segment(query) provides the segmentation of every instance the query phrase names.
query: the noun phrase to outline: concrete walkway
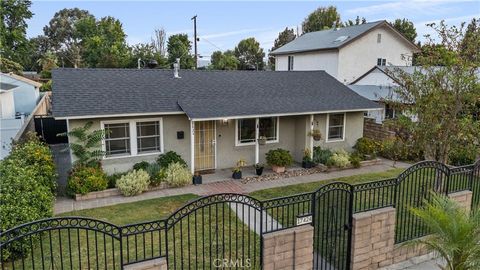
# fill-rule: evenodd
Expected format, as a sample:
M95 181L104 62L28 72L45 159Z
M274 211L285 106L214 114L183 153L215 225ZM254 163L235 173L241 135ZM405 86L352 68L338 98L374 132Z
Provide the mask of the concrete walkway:
M64 197L57 198L54 211L57 214L78 210L88 209L119 204L171 196L192 193L200 196L209 195L220 193L234 193L247 194L259 190L289 185L314 182L367 173L382 172L393 168L393 162L389 160L384 160L380 164L362 167L356 169L352 169L307 175L262 182L253 182L244 184L237 180L228 180L210 183L201 185L159 190L147 192L133 197L116 196L83 201L76 201L70 198ZM406 168L411 164L396 162L396 168Z

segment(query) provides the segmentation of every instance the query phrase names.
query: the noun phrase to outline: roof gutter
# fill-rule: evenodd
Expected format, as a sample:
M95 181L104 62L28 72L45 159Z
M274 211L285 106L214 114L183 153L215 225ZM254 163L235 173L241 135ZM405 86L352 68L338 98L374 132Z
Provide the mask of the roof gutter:
M55 119L60 120L70 120L89 119L108 118L123 117L127 117L148 116L169 115L181 115L186 113L184 112L155 112L151 113L139 113L123 114L119 114L99 115L95 115L75 116L66 116L56 117L54 116Z

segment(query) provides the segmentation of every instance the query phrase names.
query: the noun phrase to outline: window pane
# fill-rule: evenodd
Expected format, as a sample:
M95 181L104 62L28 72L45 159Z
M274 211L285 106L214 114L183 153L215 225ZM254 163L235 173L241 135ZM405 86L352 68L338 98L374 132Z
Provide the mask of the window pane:
M329 116L329 122L328 139L343 139L344 119L344 114L332 114L330 115Z
M137 136L141 137L142 136L158 136L159 134L159 123L158 121L155 121L151 122L141 122L137 123Z
M118 124L105 124L106 138L122 138L129 137L129 124L127 123L120 123Z
M242 119L238 120L238 138L240 143L244 143L253 142L255 141L255 119Z
M277 140L277 136L276 131L277 131L276 126L277 117L273 117L271 118L260 118L259 121L259 136L263 136L267 137L267 140Z
M130 146L129 139L121 139L119 140L112 140L106 141L106 148L107 156L111 155L120 154L125 154L130 153Z
M138 138L137 140L138 148L138 152L158 151L161 151L160 146L159 137L149 137L147 138Z

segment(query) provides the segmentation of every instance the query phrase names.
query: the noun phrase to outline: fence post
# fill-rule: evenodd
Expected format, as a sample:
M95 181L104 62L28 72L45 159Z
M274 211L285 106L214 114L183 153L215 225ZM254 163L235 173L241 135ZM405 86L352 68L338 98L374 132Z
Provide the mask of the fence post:
M351 262L352 250L352 231L353 223L354 203L354 189L355 191L354 185L350 185L350 192L349 197L350 203L349 201L349 206L348 229L347 252L346 261L347 259L346 265L350 267Z
M119 231L119 236L120 252L120 269L122 270L124 269L123 256L123 238L122 227L117 227Z
M263 202L260 202L260 263L260 269L263 269L263 239L263 210L264 212Z
M167 264L167 270L168 268L169 263L168 248L168 220L167 218L164 222L164 224L165 230L164 228L165 234L165 254L166 254L165 256Z
M447 174L446 177L447 178L446 181L445 191L445 195L448 196L449 192L450 179L451 175L450 169L449 169Z

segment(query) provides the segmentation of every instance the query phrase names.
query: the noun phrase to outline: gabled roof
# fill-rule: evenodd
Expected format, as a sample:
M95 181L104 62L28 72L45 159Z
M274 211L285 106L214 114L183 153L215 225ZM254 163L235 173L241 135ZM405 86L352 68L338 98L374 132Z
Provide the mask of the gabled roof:
M361 111L378 108L377 104L362 97L323 71L298 71L292 72L258 71L202 71L180 70L180 78L174 78L172 70L144 69L57 69L52 72L53 78L53 115L58 118L86 118L111 116L186 113L190 119L225 118L258 115L282 115L334 111Z
M376 101L395 100L399 101L400 100L398 96L395 92L395 87L393 86L366 85L365 85L349 85L347 86L358 94L370 100Z
M31 85L38 88L42 86L42 84L24 77L10 72L11 73L2 73L2 75L4 75L16 80L21 81L23 82Z
M17 85L1 82L0 83L0 91L8 91L13 89L19 86Z
M272 55L276 55L300 52L323 50L327 50L338 49L350 43L376 28L383 26L387 27L397 34L404 40L418 51L417 46L406 38L386 21L382 20L363 24L340 28L331 29L320 31L306 33L292 41L270 53Z

